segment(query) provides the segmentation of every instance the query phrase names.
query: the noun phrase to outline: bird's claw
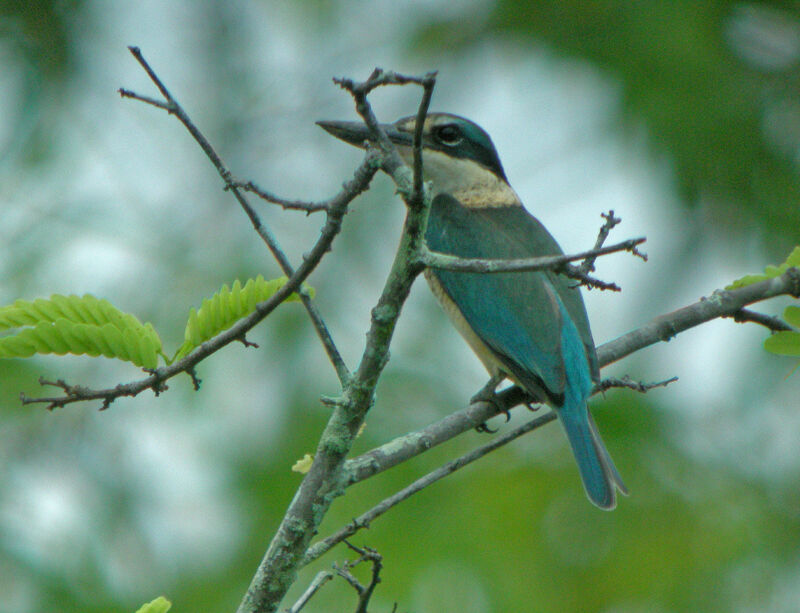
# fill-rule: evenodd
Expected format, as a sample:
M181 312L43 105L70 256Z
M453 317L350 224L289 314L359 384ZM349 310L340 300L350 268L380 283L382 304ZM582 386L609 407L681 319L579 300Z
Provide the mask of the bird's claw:
M509 409L502 404L499 400L495 390L497 386L503 380L504 376L500 375L493 375L490 379L470 400L471 405L478 402L485 402L493 406L498 414L503 413L506 418L506 424L510 419L510 414ZM474 428L478 433L495 433L499 430L490 428L485 421Z

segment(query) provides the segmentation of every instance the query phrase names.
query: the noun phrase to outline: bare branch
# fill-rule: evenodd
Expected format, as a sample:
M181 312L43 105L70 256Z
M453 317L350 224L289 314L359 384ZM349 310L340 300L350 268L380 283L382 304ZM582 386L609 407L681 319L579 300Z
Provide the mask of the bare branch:
M601 366L612 363L643 348L661 341L668 341L679 333L716 318L732 316L747 305L781 295L800 297L800 269L790 268L780 276L732 290L719 290L695 303L654 319L649 323L618 338L605 344L598 348L598 360Z
M624 251L634 252L636 246L646 241L644 237L628 240L612 245L598 248L571 255L562 255L500 260L494 259L472 258L463 258L427 250L422 254L422 263L431 268L461 272L488 273L551 270L556 270L570 276L575 276L563 266L571 262ZM574 274L581 273L579 268ZM583 279L585 275L578 278Z
M230 189L233 187L252 193L264 200L271 203L280 205L283 209L304 211L308 214L321 211L327 211L330 207L330 201L325 201L316 203L296 200L283 199L271 193L260 188L253 181L240 181L232 179L225 189Z
M674 376L668 379L651 383L647 383L633 380L627 376L620 378L605 378L594 388L593 393L603 392L613 388L621 388L630 389L641 393L645 393L649 390L666 386L674 382L678 381L678 377Z
M369 547L359 548L346 541L346 545L352 550L360 554L360 557L354 561L349 561L339 567L335 566L335 571L352 585L356 590L359 595L359 601L355 613L367 613L367 607L377 585L380 581L380 573L382 569L382 556L375 550ZM372 573L369 585L365 587L350 573L350 569L365 561L369 561L372 565Z
M307 589L295 603L292 607L286 609L286 613L299 613L302 609L321 587L330 580L333 579L333 573L329 571L320 571L314 578Z
M225 189L231 191L236 199L251 221L254 228L272 253L286 276L292 278L295 273L294 269L271 231L263 224L258 215L242 194L233 178L231 173L210 143L200 131L179 103L173 97L146 61L137 47L129 47L131 52L166 99L166 104L155 104L178 118L202 149L219 173L225 184ZM323 235L328 231L334 230L332 238L337 234L347 206L353 199L367 188L376 171L368 152L365 162L359 168L353 181L345 186L342 192L329 201L328 216ZM349 378L350 374L316 306L305 292L299 291L300 298L333 365L342 384ZM153 104L152 100L121 88L119 91L122 96L139 100ZM339 205L334 212L333 207L334 201Z
M621 222L620 218L615 217L613 209L606 214L601 212L601 216L605 221L598 234L594 248L596 250L602 247L610 232L613 228ZM587 274L595 270L594 265L596 257L588 257L581 263L580 268L581 272Z
M163 102L150 97L138 94L130 90L123 88L119 88L117 91L121 97L132 99L160 108L169 112L173 112L173 107L168 103Z
M743 323L752 322L763 326L774 332L783 331L796 331L796 329L778 317L756 312L751 310L742 308L730 317L737 323Z
M350 79L334 79L334 83L346 90L352 95L355 101L357 111L370 131L382 155L382 169L393 178L400 194L407 196L413 193L413 177L398 152L381 127L371 107L367 102L366 95L376 88L385 85L403 85L411 82L426 87L425 82L426 77L413 77L391 72L386 72L377 67L365 82L355 82ZM424 96L420 108L425 104Z
M427 73L423 79L421 84L424 88L424 92L419 107L416 119L412 145L413 155L413 190L409 200L409 206L422 207L424 198L422 140L422 136L426 117L435 85L437 71Z

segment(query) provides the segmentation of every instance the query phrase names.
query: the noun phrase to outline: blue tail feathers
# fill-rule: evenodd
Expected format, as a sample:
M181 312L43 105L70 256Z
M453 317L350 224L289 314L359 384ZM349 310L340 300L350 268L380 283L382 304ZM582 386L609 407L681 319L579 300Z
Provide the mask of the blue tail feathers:
M616 489L628 493L592 421L587 418L588 412L585 404L574 407L563 407L557 410L576 460L584 487L591 502L602 509L611 510L616 506Z
M594 421L587 408L587 400L592 390L592 381L585 350L575 326L562 305L562 351L566 377L563 406L555 408L564 428L578 466L583 484L590 501L602 509L611 510L616 506L616 489L627 495L627 490L602 441Z

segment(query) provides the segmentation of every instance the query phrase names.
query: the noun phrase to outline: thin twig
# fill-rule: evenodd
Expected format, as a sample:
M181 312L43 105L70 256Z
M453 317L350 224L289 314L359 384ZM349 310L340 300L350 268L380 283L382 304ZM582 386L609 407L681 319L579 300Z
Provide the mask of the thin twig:
M225 188L230 189L234 187L254 194L264 200L271 203L280 205L283 209L304 211L308 214L317 212L330 210L330 201L312 202L284 199L258 187L253 181L244 181L232 180Z
M329 571L320 571L314 578L307 589L295 603L292 607L286 609L286 613L299 613L302 609L322 586L333 578L333 573Z
M593 249L596 250L601 248L604 244L611 230L622 221L620 218L615 217L613 209L606 213L600 213L605 222L599 231L597 239ZM585 259L580 266L580 271L587 274L595 270L594 265L597 256L592 256Z
M422 138L426 118L435 85L437 72L433 71L425 75L421 84L424 89L423 95L419 106L415 124L412 147L413 155L413 191L409 200L409 206L422 206L424 197L423 174L423 169Z
M628 375L621 378L608 377L600 381L593 391L593 393L603 392L613 388L621 388L630 389L641 393L645 393L656 388L665 387L674 382L678 381L678 377L674 376L668 379L656 382L648 383L632 380Z
M427 250L422 254L422 263L431 268L461 272L490 273L549 270L560 269L566 264L570 262L624 251L633 252L636 246L645 242L646 238L640 237L615 244L570 255L547 256L501 260L480 258L465 258ZM571 276L570 271L564 270L564 274Z
M730 317L737 323L743 323L752 322L763 326L774 332L783 331L795 331L795 328L776 316L772 316L742 308Z
M386 85L404 85L410 83L414 83L425 87L425 83L430 74L423 77L412 77L376 68L367 80L363 82L358 82L345 78L336 78L332 80L352 95L356 104L356 110L370 131L382 155L382 169L396 181L398 192L406 197L413 193L413 176L409 182L409 176L401 176L403 172L414 173L405 164L395 147L391 142L380 125L366 97L375 88Z
M367 613L367 607L374 591L380 581L380 573L382 569L382 556L375 550L368 547L360 548L345 540L345 544L352 550L360 554L360 557L356 560L347 562L341 567L334 567L337 573L350 583L356 590L359 595L359 601L355 613ZM365 561L371 562L372 566L372 570L371 579L369 585L365 587L349 572L350 569Z

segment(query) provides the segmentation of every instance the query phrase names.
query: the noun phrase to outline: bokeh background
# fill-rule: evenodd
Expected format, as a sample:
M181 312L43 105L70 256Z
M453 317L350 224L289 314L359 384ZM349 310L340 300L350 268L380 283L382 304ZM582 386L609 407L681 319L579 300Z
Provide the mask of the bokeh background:
M332 195L360 161L360 153L327 136L313 121L356 118L351 100L330 82L332 76L366 77L375 65L412 73L440 70L432 108L469 116L492 134L513 187L569 253L592 245L604 211L612 209L624 220L611 239L647 235L648 264L622 254L601 259L597 274L624 287L621 294L594 291L585 296L598 344L783 258L800 240L800 13L796 2L414 0L260 2L211 0L107 2L1 0L0 5L0 304L58 293L93 293L155 325L170 348L179 346L188 309L233 279L280 273L200 150L173 117L114 93L121 86L155 96L155 90L125 47L137 44L235 173L290 198L320 199ZM619 390L591 403L605 440L632 492L613 513L599 512L586 501L564 437L554 425L538 431L412 498L352 540L380 550L386 567L370 611L424 612L542 611L549 612L798 611L800 592L800 385L791 361L763 353L764 330L723 320L693 330L606 369L651 381L678 375L680 382L642 396ZM162 593L174 601L174 611L230 611L236 607L300 479L289 467L314 446L328 415L318 397L337 392L336 380L300 305L278 309L249 337L260 349L230 346L198 367L203 389L194 393L187 378L172 380L168 394L116 401L105 413L88 403L53 412L20 404L18 394L40 395L39 375L103 387L141 377L131 365L74 356L0 362L0 612L127 612ZM420 282L401 319L388 366L358 452L460 409L487 377ZM321 310L351 367L360 355L370 311L389 266L404 210L384 176L353 207L333 251L311 278ZM488 439L472 433L357 487L336 502L320 533L327 534L425 472ZM258 204L264 218L296 263L318 234L321 219ZM415 112L420 91L410 87L380 90L372 96L376 111L386 122ZM335 581L314 598L307 611L349 611L356 601L350 587ZM290 596L296 597L317 571L349 556L338 548L303 572ZM789 302L775 300L762 310L776 314ZM518 409L511 425L530 416Z

